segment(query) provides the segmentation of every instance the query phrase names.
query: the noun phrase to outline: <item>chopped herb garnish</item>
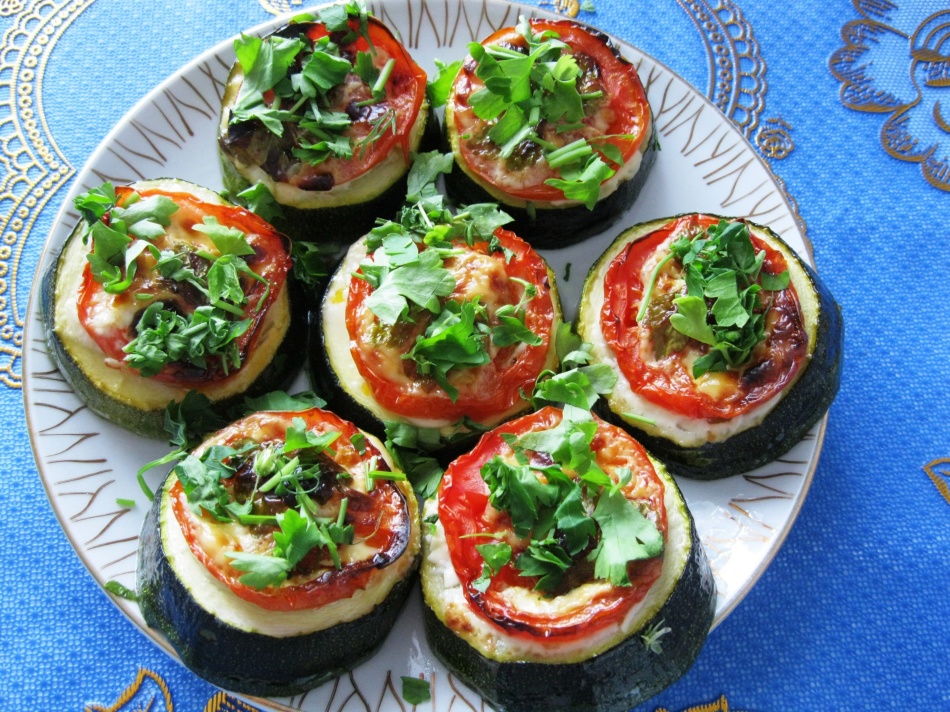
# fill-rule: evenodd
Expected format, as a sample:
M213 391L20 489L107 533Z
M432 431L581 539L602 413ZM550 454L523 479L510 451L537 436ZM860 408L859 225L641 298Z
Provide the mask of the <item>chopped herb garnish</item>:
M270 35L262 39L241 35L234 43L235 52L244 76L229 121L231 125L257 121L278 138L291 131L294 136L293 156L310 165L318 165L331 158L350 159L357 147L349 137L353 119L342 107L334 107L331 93L355 75L362 83L371 98L355 103L356 108L385 105L386 88L395 65L395 58L386 59L380 68L376 66L377 52L369 38L368 23L369 14L362 1L325 7L315 16L300 16L298 22L322 22L330 34L314 41L307 39L302 28L299 38ZM386 105L382 119L374 121L372 131L360 143L362 149L389 131L395 132L395 112ZM369 51L358 51L352 57L341 49L359 37L364 37L369 44Z
M676 263L683 274L687 292L672 299L675 310L668 318L669 327L685 336L709 347L706 353L694 361L692 372L696 379L707 372L736 369L748 362L756 345L765 339L765 292L781 291L789 285L788 270L774 275L763 271L765 251L756 252L747 224L740 222L728 222L723 220L694 235L681 235L670 244L669 251L654 267L643 294L637 320L642 323L647 316L659 276L670 262ZM651 322L651 327L662 327Z
M566 405L560 423L553 428L505 438L512 450L514 460L497 456L482 467L481 474L489 489L489 501L493 507L509 514L514 534L528 542L512 563L522 576L537 578L535 589L551 594L561 586L568 571L584 559L594 561L594 578L610 581L615 586L631 585L626 572L628 562L655 557L662 552L663 539L656 527L621 490L633 475L628 468L619 468L612 478L601 469L591 448L597 425L588 409ZM485 561L483 572L475 584L478 590L485 591L500 567L504 551L498 543L477 546ZM542 453L546 458L532 458L531 453Z
M355 277L364 279L374 287L365 304L384 328L426 319L426 327L403 358L414 361L418 374L433 378L454 402L459 392L449 381L452 370L478 367L490 362L489 346L503 347L521 343L538 346L543 340L525 325L525 307L537 293L536 286L517 279L521 289L519 303L512 305L503 305L492 313L476 299L449 299L458 286L455 276L445 265L446 260L460 254L459 240L473 246L477 242L489 242L489 252L504 251L496 244L492 247L495 230L511 220L493 204L470 205L453 215L447 208L434 184L440 175L451 170L452 156L433 152L416 157L408 178L407 206L401 211L398 221L386 221L374 228L367 240L367 248L373 257L364 261Z
M469 52L478 64L475 73L485 86L470 95L468 101L475 115L488 125L487 137L503 159L509 159L526 145L540 150L543 158L559 177L547 179L544 183L561 191L567 199L580 201L591 211L600 195L601 184L615 174L617 166L623 163L621 149L606 140L633 138L628 136L604 136L592 139L581 136L570 142L562 136L583 128L585 118L599 108L604 91L596 89L580 93L578 86L585 82L585 71L578 63L571 48L552 31L535 34L527 18L521 17L516 28L525 42L521 50L499 45L469 44ZM445 81L440 73L429 92L436 99L441 99ZM553 134L542 131L541 126L552 126ZM458 72L443 68L451 76Z

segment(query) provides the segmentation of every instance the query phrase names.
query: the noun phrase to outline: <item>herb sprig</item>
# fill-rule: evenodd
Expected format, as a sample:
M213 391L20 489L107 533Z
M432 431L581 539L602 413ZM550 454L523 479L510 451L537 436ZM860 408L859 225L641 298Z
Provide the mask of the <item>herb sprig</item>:
M493 316L477 299L449 299L458 286L454 275L445 265L446 260L461 253L455 242L462 240L472 246L477 240L491 243L495 230L512 219L494 204L471 205L456 213L450 211L435 186L438 176L451 170L452 156L433 152L417 156L409 175L407 204L401 211L396 221L386 221L374 228L367 240L367 250L373 257L362 262L355 277L366 280L374 289L365 302L384 328L428 318L429 323L403 358L414 362L419 374L432 377L454 402L459 392L450 382L449 373L454 370L482 366L490 362L489 344L502 347L518 343L537 345L542 340L525 325L525 306L536 293L535 286L522 282L522 297L518 304L502 306Z
M738 368L748 362L756 345L765 339L765 310L763 302L764 293L784 290L789 284L788 270L775 274L763 271L765 251L755 249L746 223L722 221L693 236L683 234L670 244L669 253L658 262L652 272L642 298L636 321L641 322L646 318L659 274L671 260L676 260L682 268L687 293L672 299L677 311L669 316L669 326L675 331L710 347L708 352L694 360L692 372L695 379L710 371L724 371Z
M570 47L553 30L536 34L528 20L522 16L516 27L525 44L523 51L500 45L468 44L469 53L478 65L474 73L485 85L470 96L468 101L476 117L488 125L487 137L503 159L508 159L527 146L539 151L548 164L561 177L548 179L544 183L561 191L567 199L580 201L591 211L600 196L601 184L616 173L616 167L623 164L622 151L608 139L628 139L628 135L591 138L582 137L570 142L560 139L561 134L583 127L589 106L604 96L602 91L580 93L578 86L584 74ZM442 65L436 83L430 86L430 93L438 100L444 100L446 78L459 69L453 65ZM541 124L554 126L557 139L540 135Z

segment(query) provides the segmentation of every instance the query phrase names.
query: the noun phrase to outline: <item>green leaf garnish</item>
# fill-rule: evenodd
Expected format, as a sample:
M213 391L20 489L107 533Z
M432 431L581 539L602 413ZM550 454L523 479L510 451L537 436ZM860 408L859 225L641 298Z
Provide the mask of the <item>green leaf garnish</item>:
M722 221L692 236L682 235L671 243L670 252L661 259L654 269L644 291L637 317L638 322L648 321L656 333L654 348L665 354L668 346L676 347L676 343L663 337L663 324L649 321L648 314L658 276L670 261L675 261L683 271L687 294L673 298L676 311L668 317L668 325L681 334L709 347L708 351L693 362L693 375L696 379L709 371L722 371L738 368L748 362L756 345L765 339L764 309L760 291L781 291L789 286L789 274L787 270L774 275L763 271L764 251L756 252L746 223Z
M412 705L418 705L431 700L431 694L430 683L426 680L414 677L405 676L401 676L402 688L401 694L406 703Z

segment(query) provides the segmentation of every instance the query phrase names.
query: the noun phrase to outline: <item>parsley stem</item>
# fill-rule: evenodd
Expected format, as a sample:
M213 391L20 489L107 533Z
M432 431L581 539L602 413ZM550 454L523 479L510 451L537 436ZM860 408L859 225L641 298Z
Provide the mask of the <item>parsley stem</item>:
M600 90L591 92L579 94L582 100L590 100L603 97L604 96L604 92Z
M337 526L341 527L344 526L346 513L348 506L348 498L343 498L341 502L340 509L336 520Z
M581 138L554 151L545 156L550 167L557 168L567 164L572 163L582 158L589 156L593 153L593 149L585 139Z
M390 58L385 64L372 88L373 97L384 94L386 85L395 65L395 58Z
M505 47L497 45L491 45L485 48L487 54L493 58L508 59L524 59L526 55L524 53Z
M646 289L641 297L641 301L636 318L637 323L641 322L645 316L659 273L674 256L671 251L656 265L652 273Z

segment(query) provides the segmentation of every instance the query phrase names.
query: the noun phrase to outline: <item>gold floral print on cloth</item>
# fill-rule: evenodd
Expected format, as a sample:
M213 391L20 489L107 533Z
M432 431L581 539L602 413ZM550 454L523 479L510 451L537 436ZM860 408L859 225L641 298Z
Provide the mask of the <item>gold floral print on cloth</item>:
M105 705L90 703L85 706L84 712L152 712L173 712L174 708L171 691L163 678L153 671L140 668L135 679L120 695L116 702L110 705Z
M39 214L75 171L58 149L46 123L41 99L42 91L41 80L52 49L71 23L93 1L56 2L41 0L30 2L8 2L0 3L0 16L13 16L13 22L4 33L0 55L0 74L4 79L0 85L0 179L0 383L11 388L20 388L22 384L21 363L27 294L20 294L17 289L24 247ZM44 236L34 236L34 240L42 241Z
M921 173L928 183L941 190L950 191L950 8L934 11L941 4L927 1L853 0L859 18L845 24L840 34L844 43L830 58L830 70L841 83L841 102L855 111L887 115L880 130L882 148L890 155L900 160L919 164Z

